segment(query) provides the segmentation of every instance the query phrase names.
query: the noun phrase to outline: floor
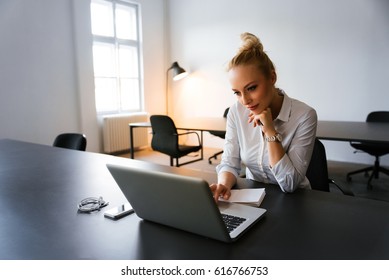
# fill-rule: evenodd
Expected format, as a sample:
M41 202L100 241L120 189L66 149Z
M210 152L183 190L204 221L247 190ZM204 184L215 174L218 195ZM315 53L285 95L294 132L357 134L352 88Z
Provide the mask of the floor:
M329 161L328 164L329 177L334 180L341 186L349 187L353 191L356 196L365 198L385 201L389 202L389 176L381 173L379 179L373 179L372 183L373 187L372 189L367 189L367 179L363 173L357 174L353 176L351 182L347 182L346 177L347 173L367 166L363 165L351 163L337 162ZM182 167L183 168L187 168L199 170L205 172L215 172L215 166L219 163L220 157L219 155L217 160L212 159L212 164L208 164L208 158L219 150L205 147L204 152L204 160L189 164ZM135 159L142 160L165 165L170 165L169 157L161 153L152 151L149 147L148 148L135 152ZM190 160L193 160L196 155L180 159L180 163ZM337 193L341 193L335 186L331 186L331 192ZM120 156L129 158L129 154L122 154Z

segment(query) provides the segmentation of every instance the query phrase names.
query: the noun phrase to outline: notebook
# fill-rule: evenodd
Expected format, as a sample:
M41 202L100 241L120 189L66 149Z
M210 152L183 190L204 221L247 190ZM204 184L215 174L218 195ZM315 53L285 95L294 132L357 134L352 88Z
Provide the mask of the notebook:
M226 242L232 242L236 240L240 237L255 223L266 213L265 209L238 204L219 201L215 204L209 185L205 180L186 176L119 165L107 164L108 169L117 183L124 195L132 206L137 216L143 219L214 239Z
M255 189L235 189L231 190L231 195L229 199L227 200L222 199L224 198L220 198L220 200L233 203L238 203L247 205L255 207L259 207L261 204L264 198L266 193L264 188L257 188Z

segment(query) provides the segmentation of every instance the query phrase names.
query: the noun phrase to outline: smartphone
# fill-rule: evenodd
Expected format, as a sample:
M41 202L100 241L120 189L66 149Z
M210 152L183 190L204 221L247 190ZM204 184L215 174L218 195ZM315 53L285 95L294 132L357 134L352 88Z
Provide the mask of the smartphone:
M134 212L133 208L132 207L129 203L128 203L118 206L106 211L104 214L105 217L113 219L118 219L130 214Z

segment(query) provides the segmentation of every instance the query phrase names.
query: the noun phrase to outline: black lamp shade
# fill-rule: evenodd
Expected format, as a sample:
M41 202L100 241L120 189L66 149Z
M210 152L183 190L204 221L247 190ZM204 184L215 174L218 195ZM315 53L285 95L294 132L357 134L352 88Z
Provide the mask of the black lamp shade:
M188 73L182 67L181 68L177 62L174 62L170 68L168 69L173 71L173 80L176 81L181 79L185 77Z

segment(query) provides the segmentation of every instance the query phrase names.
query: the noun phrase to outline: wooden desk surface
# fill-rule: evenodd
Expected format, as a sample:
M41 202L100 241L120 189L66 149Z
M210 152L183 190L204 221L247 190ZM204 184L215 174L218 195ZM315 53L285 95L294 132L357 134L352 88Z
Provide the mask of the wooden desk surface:
M106 209L125 203L125 198L106 168L106 163L122 164L204 178L210 181L215 179L215 173L204 173L183 168L175 168L100 154L76 151L10 140L0 140L0 259L218 259L389 259L389 203L316 191L299 190L293 194L283 194L278 186L262 184L246 180L239 180L238 187L266 187L266 196L261 206L268 210L266 216L235 243L227 244L142 220L133 214L117 221L106 219L103 215L104 209L98 213L82 214L77 212L77 203L88 196L101 196L111 204Z

